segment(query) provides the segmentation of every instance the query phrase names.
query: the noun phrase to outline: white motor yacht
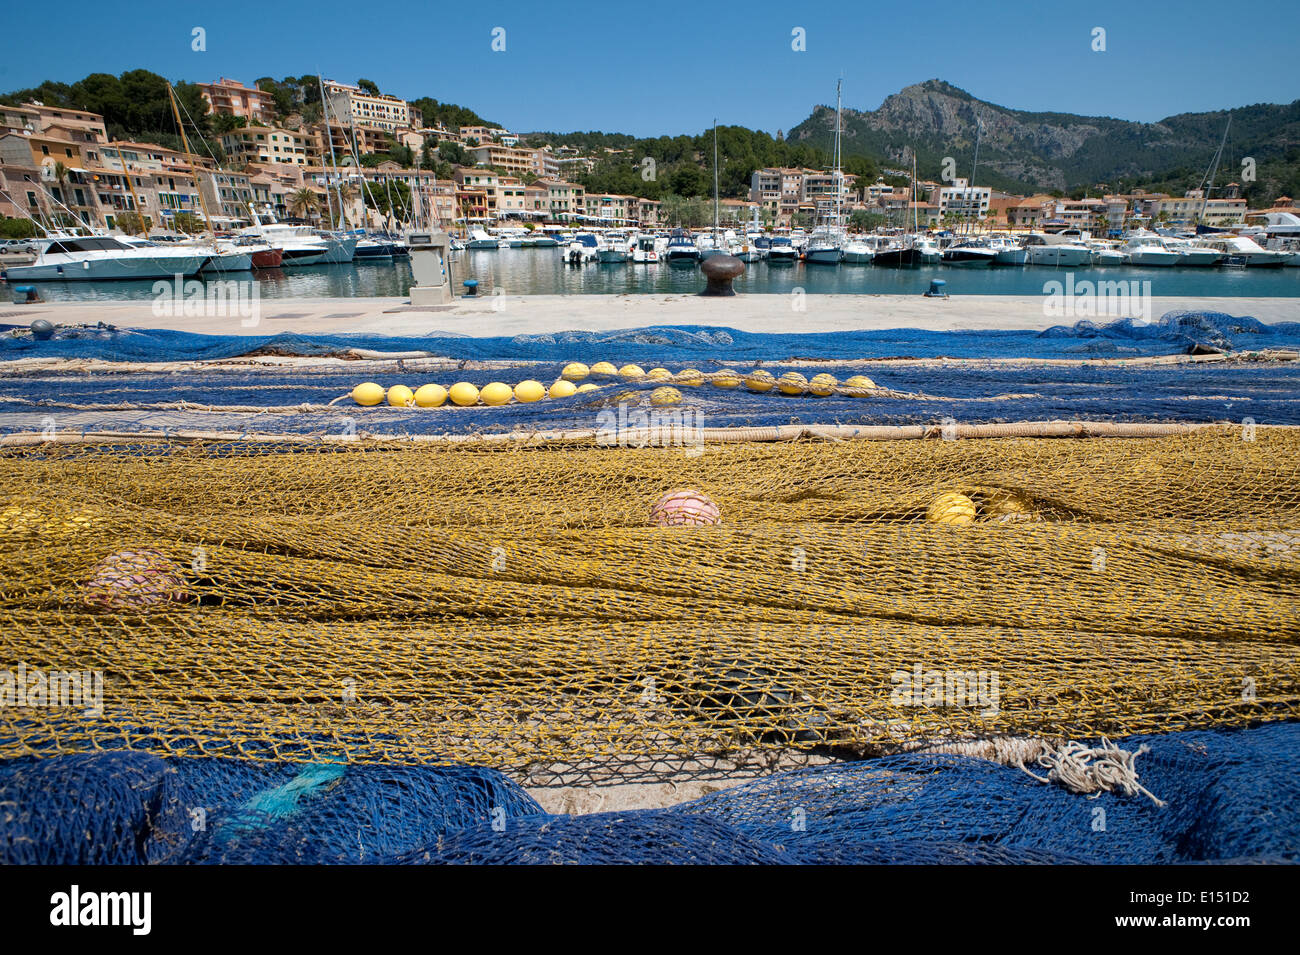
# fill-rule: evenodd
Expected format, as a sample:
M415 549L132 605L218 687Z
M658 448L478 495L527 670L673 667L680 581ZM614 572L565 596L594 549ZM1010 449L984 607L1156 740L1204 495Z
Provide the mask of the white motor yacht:
M972 239L956 243L943 251L941 256L944 264L956 267L990 267L997 257L997 251L985 241Z
M1192 267L1212 267L1218 265L1224 256L1221 252L1194 240L1180 237L1165 237L1164 241L1167 248L1179 255L1178 265Z
M660 260L660 253L656 246L656 237L652 235L639 235L632 250L632 263L637 264L657 264Z
M0 274L7 281L142 280L173 278L177 275L192 276L202 268L212 255L207 250L185 245L168 246L152 244L134 245L114 236L96 235L92 236L55 236L45 240L34 262L28 265L12 266Z
M1024 247L1028 254L1028 264L1032 266L1065 267L1078 267L1090 265L1092 260L1091 249L1080 239L1035 233L1026 237Z
M500 238L491 235L483 229L472 229L470 233L470 238L465 244L465 248L469 250L494 250L500 248Z
M1287 263L1290 254L1265 249L1252 239L1246 236L1231 234L1215 234L1202 237L1202 244L1225 255L1224 264L1241 265L1247 267L1281 267Z
M1144 267L1171 267L1179 264L1180 257L1178 253L1167 246L1163 237L1149 233L1134 233L1129 236L1123 247L1128 263L1133 266Z

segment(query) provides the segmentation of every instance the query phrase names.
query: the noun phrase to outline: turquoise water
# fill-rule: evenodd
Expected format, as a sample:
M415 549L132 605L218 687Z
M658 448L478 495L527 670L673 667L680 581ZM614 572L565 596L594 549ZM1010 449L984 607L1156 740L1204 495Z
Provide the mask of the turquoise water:
M1064 281L1065 271L1073 271L1074 281L1149 281L1152 296L1221 297L1300 297L1300 268L1235 270L1221 269L1147 269L1124 267L1064 270L1024 267L967 269L935 265L905 271L858 265L823 266L802 264L776 265L752 262L735 286L738 291L752 293L787 293L798 287L810 294L833 293L919 294L928 288L931 279L942 278L953 295L1043 295L1047 282ZM482 293L497 286L509 294L580 294L695 293L705 284L697 266L588 265L574 268L564 264L560 249L510 249L460 252L453 257L454 282L477 279ZM329 266L256 273L262 298L405 296L412 280L408 262ZM153 296L152 282L39 283L43 298L60 301L150 300ZM225 276L248 281L252 273Z

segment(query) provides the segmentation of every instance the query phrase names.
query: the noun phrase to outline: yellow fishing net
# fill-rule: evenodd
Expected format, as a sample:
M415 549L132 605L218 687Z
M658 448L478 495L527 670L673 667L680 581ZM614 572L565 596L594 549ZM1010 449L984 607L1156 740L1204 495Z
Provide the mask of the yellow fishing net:
M36 446L0 452L0 666L44 672L103 671L102 712L54 705L0 708L0 757L130 746L170 755L484 764L554 777L636 766L649 773L773 753L871 754L904 747L1015 734L1078 739L1296 717L1300 701L1300 435L1294 429L1220 429L1159 438L932 440L705 444L704 448L609 449L581 443L299 447L243 443ZM647 526L652 503L673 488L696 488L719 505L723 524L692 529ZM945 493L961 494L967 505L934 504Z

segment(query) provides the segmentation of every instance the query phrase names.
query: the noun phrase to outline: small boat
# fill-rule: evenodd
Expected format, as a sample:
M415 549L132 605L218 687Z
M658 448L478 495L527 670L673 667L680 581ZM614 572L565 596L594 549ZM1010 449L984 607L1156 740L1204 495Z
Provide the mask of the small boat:
M1283 267L1287 262L1290 254L1279 251L1266 250L1251 238L1237 234L1222 234L1202 236L1202 244L1223 254L1229 258L1237 257L1243 260L1247 268L1271 267ZM1226 258L1224 264L1229 264Z
M56 235L45 241L32 264L9 267L0 274L6 281L140 280L173 278L177 275L187 277L197 274L211 255L198 247L165 247L152 244L134 245L114 236L100 235L81 237Z
M997 253L994 260L994 264L1000 266L1023 266L1029 263L1029 251L1021 244L1009 236L992 236L990 240L990 245Z
M633 240L628 234L620 232L610 232L605 234L600 241L597 253L597 261L602 264L625 264L631 260Z
M1131 234L1123 247L1129 265L1141 267L1170 267L1178 265L1180 258L1179 254L1166 246L1165 241L1161 236L1153 234Z
M666 257L670 264L688 263L692 264L700 259L700 251L691 235L683 229L675 229L670 236L666 251Z
M660 259L655 237L651 235L641 235L637 239L632 252L632 262L636 264L657 264Z
M578 233L568 247L566 251L566 259L570 265L580 265L597 260L599 248L599 241L594 233Z
M804 252L805 261L811 264L822 264L835 265L839 264L843 256L844 237L840 230L828 225L816 228L809 240Z
M771 239L768 254L768 260L770 264L788 264L796 262L799 258L799 254L791 237L778 236Z
M988 267L992 265L997 255L997 251L985 242L978 240L968 240L953 245L943 251L941 256L944 264L956 267Z
M1074 240L1070 237L1063 238L1055 235L1031 234L1025 239L1024 247L1028 253L1028 264L1032 266L1059 267L1078 267L1091 265L1092 256L1091 249L1080 240Z
M497 250L500 246L500 242L499 238L492 236L484 230L480 229L473 229L470 233L470 238L465 244L465 248L469 250Z
M1100 240L1095 240L1087 243L1091 256L1091 264L1100 267L1107 267L1127 264L1127 256L1117 244Z
M874 261L875 257L885 251L876 236L860 236L847 240L842 251L842 261L846 264L870 264Z
M916 239L914 246L917 252L920 264L939 264L942 260L942 253L937 242L933 239L926 237Z
M761 261L767 257L770 241L763 235L756 233L748 233L743 240L733 250L733 254L742 261L747 262Z

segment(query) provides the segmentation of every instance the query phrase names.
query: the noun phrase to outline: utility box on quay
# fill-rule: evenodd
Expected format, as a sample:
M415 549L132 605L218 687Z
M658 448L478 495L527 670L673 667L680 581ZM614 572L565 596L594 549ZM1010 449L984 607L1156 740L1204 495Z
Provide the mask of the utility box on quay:
M410 232L406 238L410 253L410 261L415 283L410 289L411 306L427 306L449 304L453 301L450 262L450 241L446 232Z

